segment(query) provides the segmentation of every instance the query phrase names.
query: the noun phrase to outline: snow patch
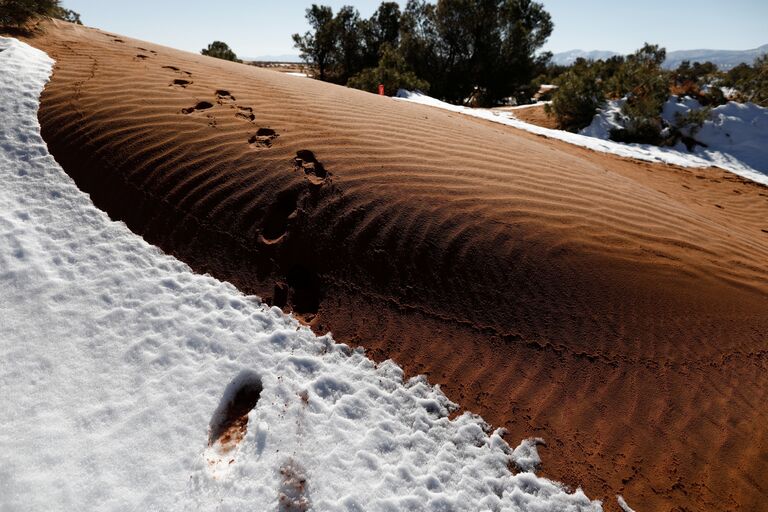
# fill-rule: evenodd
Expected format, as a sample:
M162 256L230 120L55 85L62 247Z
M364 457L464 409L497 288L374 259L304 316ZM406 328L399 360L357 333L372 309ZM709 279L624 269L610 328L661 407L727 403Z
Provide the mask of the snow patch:
M670 150L708 163L708 165L719 167L761 184L768 185L768 109L752 103L729 102L711 110L708 118L695 134L685 133L704 145L696 145L690 153L681 142ZM625 127L625 120L621 110L625 99L609 101L596 115L591 124L580 132L583 135L605 140L609 139L611 130ZM682 116L703 108L694 98L673 96L663 105L662 118L670 125L676 124L676 116ZM634 144L626 146L640 146Z
M287 315L209 276L195 275L187 266L158 250L94 207L48 153L37 119L38 99L54 62L43 53L13 39L0 38L0 323L0 487L0 510L247 510L390 510L597 511L601 504L527 471L513 476L508 467L512 459L510 447L476 415L464 414L451 421L446 414L456 406L422 377L403 381L403 371L390 361L375 365L363 352L335 343L329 335L319 337ZM243 427L233 447L216 444L233 423Z
M518 468L523 471L530 472L534 472L538 470L542 462L537 450L537 446L546 446L546 442L541 438L529 438L522 441L519 446L515 448L512 454L512 458Z
M617 501L619 505L623 512L635 512L635 510L630 507L626 502L624 498L620 495L617 495Z

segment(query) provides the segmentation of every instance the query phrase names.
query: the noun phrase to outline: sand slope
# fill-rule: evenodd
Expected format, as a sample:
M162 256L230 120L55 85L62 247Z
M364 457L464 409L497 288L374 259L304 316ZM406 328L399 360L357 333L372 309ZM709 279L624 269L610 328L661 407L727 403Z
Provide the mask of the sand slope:
M768 190L718 170L690 170L626 161L463 116L283 74L181 52L116 35L56 22L27 40L58 60L52 81L43 96L40 119L51 152L99 206L156 245L194 266L295 312L320 331L331 330L339 341L363 345L377 358L391 357L412 373L423 372L463 406L510 430L511 443L530 435L542 435L558 455L544 458L544 473L609 501L607 509L615 509L613 495L620 492L637 510L756 510L768 491L768 285Z

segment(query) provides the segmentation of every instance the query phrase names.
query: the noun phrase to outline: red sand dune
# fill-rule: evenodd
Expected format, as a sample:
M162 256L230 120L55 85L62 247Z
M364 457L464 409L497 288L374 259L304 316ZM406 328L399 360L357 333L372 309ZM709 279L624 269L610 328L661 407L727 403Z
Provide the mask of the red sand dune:
M376 359L391 357L411 374L425 373L461 406L508 430L510 444L532 435L545 437L544 474L606 501L606 510L617 510L614 495L620 492L637 510L764 510L768 478L768 189L715 169L692 170L619 159L471 118L306 79L183 52L55 21L27 40L57 59L54 75L43 96L39 119L52 153L95 203L151 242L190 264L299 315L319 331L331 330L338 341L365 346Z

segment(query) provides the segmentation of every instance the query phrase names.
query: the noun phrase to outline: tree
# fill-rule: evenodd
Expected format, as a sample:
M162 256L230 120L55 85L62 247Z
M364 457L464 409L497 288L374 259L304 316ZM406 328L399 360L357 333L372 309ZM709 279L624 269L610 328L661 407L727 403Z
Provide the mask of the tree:
M348 82L347 86L376 93L379 84L383 84L386 94L390 96L396 94L399 89L428 91L429 87L427 82L418 78L408 67L404 59L391 44L385 43L382 48L382 55L377 68L368 68L353 76Z
M621 142L636 142L654 144L660 144L662 127L661 111L669 95L669 76L661 67L666 57L666 49L646 43L643 47L627 57L619 70L613 77L610 84L614 94L618 97L626 96L626 100L622 108L622 113L626 119L625 128L612 130L611 139Z
M236 62L242 62L230 48L226 43L219 41L215 41L209 45L206 49L201 50L201 54L225 60Z
M78 25L82 25L81 18L80 14L72 10L66 9L60 6L56 6L53 10L51 14L52 17L66 21Z
M430 82L432 94L438 97L446 97L443 93L445 83L444 76L445 69L438 51L439 41L438 28L436 22L436 6L423 0L409 0L400 18L399 52L416 75Z
M383 45L388 44L394 47L398 46L400 35L400 26L401 14L399 6L396 2L383 2L369 20L363 20L360 25L363 39L363 65L367 68L376 66L380 57Z
M335 47L335 33L333 23L333 13L330 7L313 4L306 12L306 18L313 30L306 32L303 36L299 34L293 34L294 46L299 49L303 60L316 68L319 80L327 80L329 69L332 65Z
M559 87L554 95L551 105L547 105L547 111L553 113L560 128L575 132L589 125L598 110L605 102L605 96L600 83L598 72L599 64L591 64L585 63L578 63L558 78L557 83Z
M530 0L438 0L436 4L421 0L409 0L402 12L396 2L384 2L370 19L362 20L355 9L349 6L342 7L335 17L329 7L312 6L306 13L312 30L302 35L294 35L295 46L301 50L303 59L318 68L320 79L344 83L364 69L377 69L385 46L393 47L404 60L410 72L431 84L431 91L436 97L459 103L472 94L482 103L490 105L510 96L527 100L530 96L531 78L544 71L550 54L536 54L552 32L552 20L540 3Z
M335 60L336 65L334 81L344 85L352 75L362 70L362 52L363 48L362 41L361 21L358 11L351 6L343 6L336 15L332 25L335 42Z
M39 16L51 16L58 7L58 0L0 0L0 26L20 28L28 21L34 17Z
M507 95L515 95L519 101L530 99L530 91L525 88L530 82L538 68L542 68L551 57L551 52L537 57L536 53L545 43L553 31L554 26L549 14L540 3L529 0L508 0L503 2L499 10L500 35L501 45L498 63L500 70L489 69L489 91L491 100L496 101Z

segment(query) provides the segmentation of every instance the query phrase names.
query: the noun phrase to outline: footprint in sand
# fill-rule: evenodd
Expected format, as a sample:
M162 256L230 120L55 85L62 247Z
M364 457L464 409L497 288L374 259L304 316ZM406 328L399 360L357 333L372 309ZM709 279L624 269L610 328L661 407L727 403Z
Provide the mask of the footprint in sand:
M252 122L255 120L255 115L251 107L242 107L238 106L237 108L236 117L247 121Z
M210 421L209 428L208 445L204 455L210 470L214 477L224 476L229 466L235 462L238 446L245 436L247 431L249 413L257 406L263 389L261 378L256 372L245 370L232 380L225 390L221 400Z
M297 171L303 171L307 180L313 185L320 186L326 182L330 175L325 169L323 165L316 158L312 151L306 150L299 150L294 159L294 169Z
M179 68L175 66L170 65L166 65L161 68L166 69L176 72L186 74L187 76L191 76L193 74L189 72L182 70Z
M185 88L192 84L193 82L189 80L183 79L174 79L168 86L180 88Z
M261 225L261 242L268 245L272 245L281 241L283 237L287 232L290 221L296 217L299 197L299 192L294 189L279 192L276 200L270 206L267 210Z
M180 111L184 114L191 114L195 112L200 111L206 110L211 108L215 105L207 101L201 101L192 107L185 108Z
M235 99L229 91L220 89L215 92L216 100L221 104L234 103Z
M149 56L147 55L141 54L137 54L136 57L136 59L143 60L145 60L149 58Z
M252 148L257 149L263 149L271 147L274 141L278 136L274 129L266 128L259 128L255 135L251 136L248 141Z

